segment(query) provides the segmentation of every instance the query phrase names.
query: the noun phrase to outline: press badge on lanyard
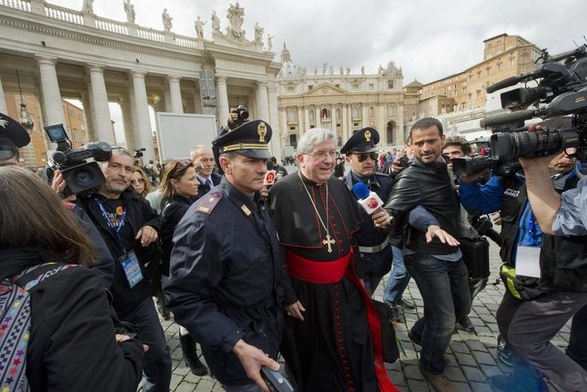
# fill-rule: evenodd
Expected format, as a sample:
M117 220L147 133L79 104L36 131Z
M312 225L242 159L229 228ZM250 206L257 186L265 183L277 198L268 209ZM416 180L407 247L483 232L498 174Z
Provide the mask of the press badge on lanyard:
M116 213L120 218L116 221L110 216L103 206L103 202L96 198L95 201L99 207L108 225L116 237L120 246L124 251L125 253L118 259L121 264L126 276L128 282L131 289L144 278L143 277L137 257L134 250L127 251L125 250L120 236L120 232L126 220L126 209L118 207ZM120 208L120 213L118 210Z
M131 289L143 279L143 277L137 257L133 249L127 253L120 257L119 260L122 266Z
M518 245L516 251L515 271L517 275L540 278L540 261L541 239L542 233L536 222L533 214L531 210L527 209L527 218L526 231L522 240Z

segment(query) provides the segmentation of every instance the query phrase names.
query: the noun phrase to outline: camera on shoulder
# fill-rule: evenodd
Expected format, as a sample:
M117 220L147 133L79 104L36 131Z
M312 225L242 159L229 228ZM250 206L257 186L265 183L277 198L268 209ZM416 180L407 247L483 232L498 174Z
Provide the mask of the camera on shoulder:
M95 142L89 143L79 148L72 148L72 144L62 123L43 127L51 141L57 144L57 150L52 154L52 159L57 169L61 170L62 176L67 184L66 193L75 194L79 194L98 187L105 182L105 178L100 167L96 161L106 161L110 159L112 152L111 146L105 142ZM88 162L91 157L94 161Z

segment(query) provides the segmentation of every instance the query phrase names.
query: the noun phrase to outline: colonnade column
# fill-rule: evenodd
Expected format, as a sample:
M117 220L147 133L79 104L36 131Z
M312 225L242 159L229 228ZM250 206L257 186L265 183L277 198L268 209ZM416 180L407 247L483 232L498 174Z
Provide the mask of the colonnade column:
M366 127L369 125L368 120L368 107L364 102L361 106L361 120L362 128Z
M222 76L217 76L216 81L217 94L218 122L220 126L225 123L229 115L228 95L227 90L227 84L226 77Z
M131 103L129 99L123 98L120 102L121 111L124 130L124 133L127 149L131 150L131 151L136 149L136 145L135 134L133 131L133 125L132 116Z
M176 76L168 76L167 79L169 87L169 92L171 104L171 111L174 113L183 113L183 106L180 85L180 78Z
M1 78L0 77L0 112L3 113L7 113L7 107L3 89L2 82Z
M341 118L342 126L342 136L345 141L349 139L350 138L349 131L349 120L348 122L349 114L349 108L348 104L343 104L341 109L342 115L342 120Z
M301 136L302 136L304 132L310 129L310 123L309 108L306 106L304 106L304 114L305 128L300 128L299 130L299 134L298 141Z
M44 123L50 125L64 123L64 112L56 70L56 58L36 56L37 64L38 62L41 81L42 105L44 109Z
M304 108L302 106L298 106L297 109L298 113L298 130L300 130L304 129L308 127L306 120Z
M263 83L267 86L264 89L267 96L268 121L273 125L274 132L278 132L278 134L273 136L272 141L271 140L273 154L281 160L282 156L282 147L287 144L285 140L288 136L287 128L287 122L280 126L278 105L277 104L278 87L276 83Z
M335 133L335 135L337 134L336 123L336 109L335 105L330 105L330 111L331 117L330 115L331 125L331 131ZM339 139L338 136L337 139Z
M136 119L133 116L134 133L137 137L138 144L137 148L144 148L146 149L143 154L143 161L147 162L151 159L155 159L152 133L148 105L148 101L145 80L145 72L141 71L131 71L130 74L132 79L134 99L132 101L135 107Z
M87 69L90 77L91 89L91 93L90 97L91 101L93 120L95 126L94 133L96 138L100 141L106 142L110 144L115 144L116 142L114 135L108 101L108 97L103 73L104 69L104 66L92 64L89 64Z

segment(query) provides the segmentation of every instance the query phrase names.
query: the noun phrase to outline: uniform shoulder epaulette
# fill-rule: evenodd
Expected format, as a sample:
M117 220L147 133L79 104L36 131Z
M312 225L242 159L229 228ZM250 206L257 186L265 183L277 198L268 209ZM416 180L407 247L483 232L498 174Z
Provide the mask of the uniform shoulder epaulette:
M202 213L209 215L213 210L221 199L222 197L222 192L209 192L201 198L198 202L198 206L196 207L196 211Z
M375 172L373 173L377 176L386 177L390 177L389 174L379 172Z

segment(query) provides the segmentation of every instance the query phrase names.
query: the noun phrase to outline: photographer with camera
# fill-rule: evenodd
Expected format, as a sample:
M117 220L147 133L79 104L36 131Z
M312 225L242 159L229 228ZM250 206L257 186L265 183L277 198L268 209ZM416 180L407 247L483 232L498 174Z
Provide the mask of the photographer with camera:
M113 298L113 306L120 320L141 326L140 339L150 348L145 354L145 370L146 380L143 386L143 391L168 391L171 379L171 358L165 338L152 298L153 290L145 265L161 256L157 247L159 223L159 217L146 200L129 188L133 170L133 156L126 149L118 148L113 150L109 159L101 163L101 171L105 180L97 189L78 196L76 203L83 208L92 220L109 248L115 261L114 280L111 287Z
M537 223L544 233L540 247L528 247L525 242L535 236L524 237L521 245L517 249L516 274L522 275L518 269L521 263L527 267L523 275L537 276L537 280L531 290L519 282L516 275L507 276L508 288L514 287L523 301L515 305L506 319L505 331L510 344L530 366L525 367L527 373L534 372L535 386L547 389L539 374L543 374L567 391L583 391L587 382L587 372L570 357L585 361L587 344L581 342L585 326L577 327L577 323L585 323L584 309L587 304L587 245L586 216L587 195L584 189L585 178L578 181L576 187L569 186L559 195L551 177L550 166L553 155L563 153L575 158L584 164L587 158L587 44L576 49L553 57L543 50L542 64L529 73L498 82L487 89L489 93L521 82L538 81L537 87L522 87L501 94L502 108L516 111L497 115L482 120L482 126L508 125L537 117L556 120L557 116L569 115L570 126L561 129L551 124L552 130L534 126L514 132L496 132L490 137L492 159L502 161L518 158L524 170L528 200ZM555 347L549 340L577 313L584 315L573 320L568 356ZM512 381L519 383L517 391L525 388L518 380L494 375L492 384L510 392ZM529 233L537 232L538 225L528 226ZM515 195L506 190L504 195Z
M525 171L520 171L514 175L502 177L494 175L483 187L475 181L485 173L483 172L468 176L461 176L460 185L461 204L474 214L479 215L497 211L501 211L502 226L501 235L503 241L501 245L500 255L505 268L512 269L516 267L518 248L523 247L524 255L526 250L532 252L534 260L538 260L538 254L542 241L542 231L530 209L525 184ZM505 291L503 299L497 312L497 322L501 334L498 338L498 359L503 363L510 366L519 362L518 356L511 350L511 338L508 331L513 315L524 301L522 297L528 299L539 294L537 287L538 278L516 276L519 284L514 292ZM573 187L577 181L577 177L573 169L573 160L563 152L549 161L549 180L551 188L554 180L562 191ZM521 366L516 366L515 370L516 383L523 386L520 390L532 385L541 384L541 379L530 372L523 372ZM502 378L492 378L492 383L499 387ZM512 379L507 379L507 385L512 385Z
M584 177L578 181L576 188L568 189L559 194L553 185L549 166L552 156L533 158L519 158L524 170L529 203L544 234L540 256L540 279L538 285L540 295L533 299L522 302L513 315L507 331L509 340L513 348L540 372L558 384L566 391L584 391L587 384L587 371L572 359L553 345L550 340L567 322L571 317L587 306L587 192L584 187L587 181ZM572 332L585 333L584 329L572 328ZM576 336L570 338L571 342L576 342ZM585 350L584 345L578 349Z

